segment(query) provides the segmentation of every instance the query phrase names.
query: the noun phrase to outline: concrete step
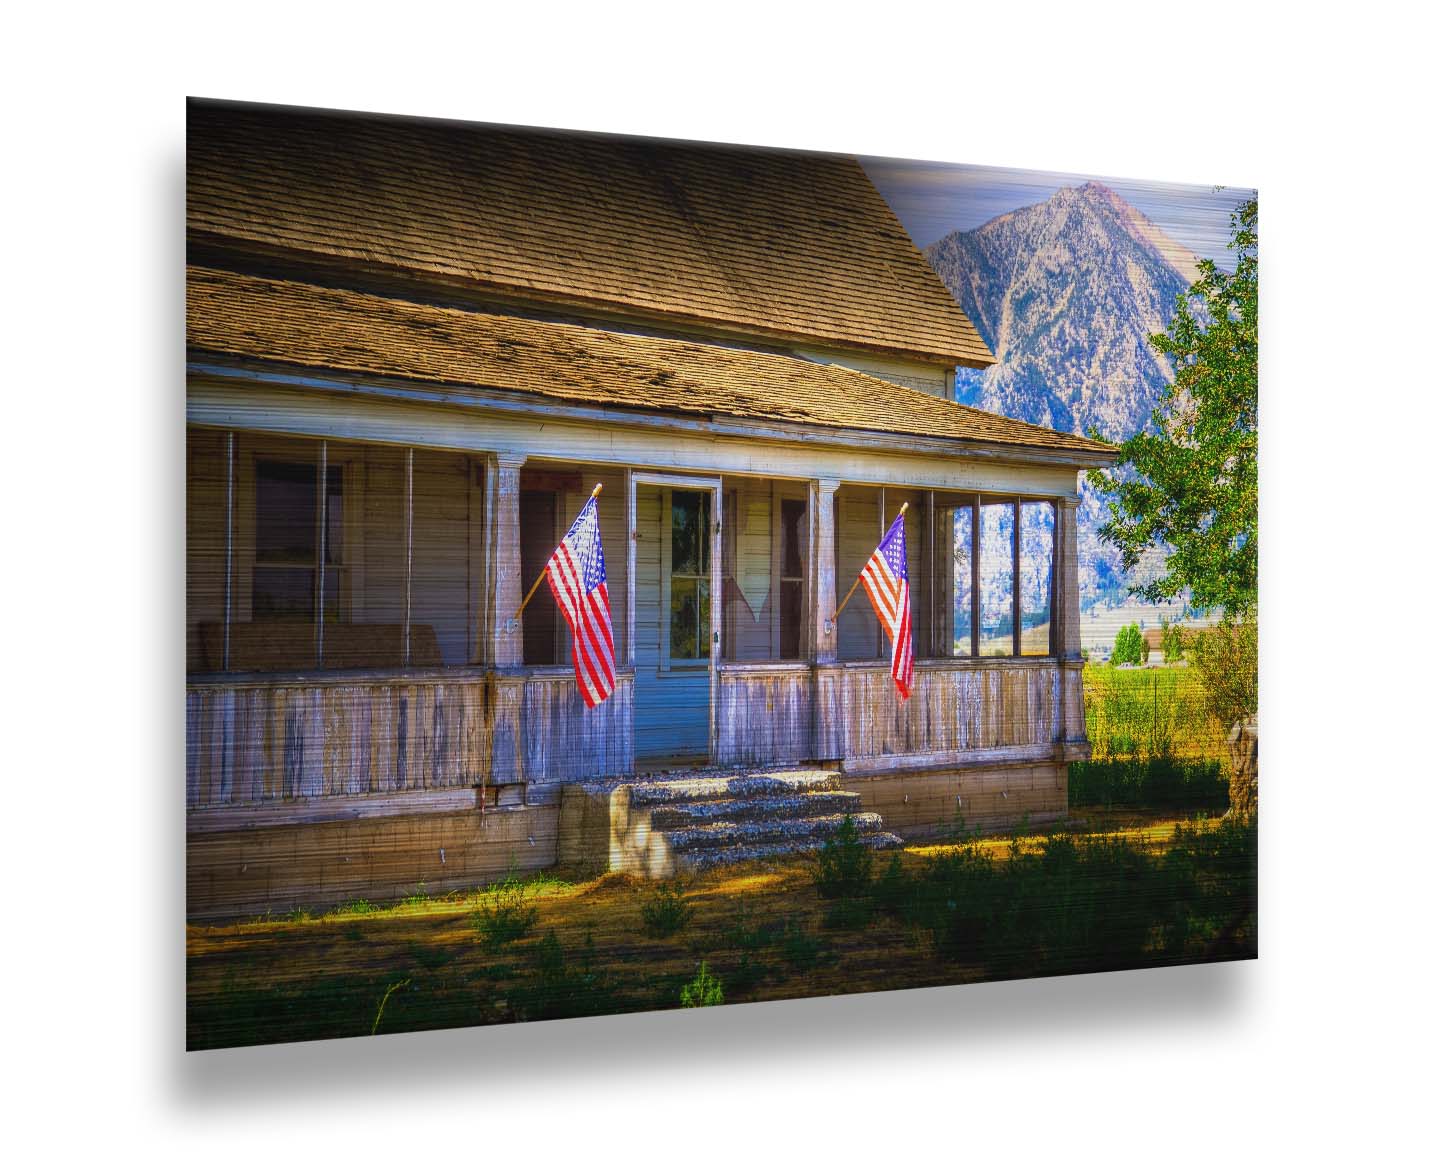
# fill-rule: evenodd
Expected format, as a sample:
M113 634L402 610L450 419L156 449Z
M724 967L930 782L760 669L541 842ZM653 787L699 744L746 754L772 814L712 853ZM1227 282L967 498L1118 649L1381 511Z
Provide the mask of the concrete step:
M859 793L844 791L788 793L682 804L669 804L649 808L652 830L669 831L719 822L735 824L860 812L861 800Z
M768 772L716 773L642 781L631 786L630 802L633 807L649 807L715 800L833 791L839 788L840 772L811 769L794 769Z
M681 853L734 845L819 840L834 834L848 817L862 836L876 834L883 830L882 818L875 813L805 816L787 819L764 819L735 823L721 821L677 829L665 833L672 850Z
M766 858L775 858L818 851L824 844L823 836L779 841L735 844L677 852L674 858L676 873L691 873L714 867ZM872 849L897 848L902 842L898 836L884 831L861 836L862 842Z

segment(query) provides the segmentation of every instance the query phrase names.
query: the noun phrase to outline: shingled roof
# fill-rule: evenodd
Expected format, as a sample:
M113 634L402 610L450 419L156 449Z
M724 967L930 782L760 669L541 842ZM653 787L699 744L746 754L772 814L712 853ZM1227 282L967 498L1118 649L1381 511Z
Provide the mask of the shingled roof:
M187 273L187 343L194 353L318 369L479 387L573 405L751 419L1113 457L1113 450L1092 440L1013 420L929 395L850 369L790 356L609 331L586 326L434 306L290 280L268 279L226 270L191 267Z
M850 157L661 142L260 106L191 102L187 138L187 223L192 242L342 260L553 304L609 308L665 321L728 328L794 343L811 342L983 367L995 361L973 325L925 261L857 162Z

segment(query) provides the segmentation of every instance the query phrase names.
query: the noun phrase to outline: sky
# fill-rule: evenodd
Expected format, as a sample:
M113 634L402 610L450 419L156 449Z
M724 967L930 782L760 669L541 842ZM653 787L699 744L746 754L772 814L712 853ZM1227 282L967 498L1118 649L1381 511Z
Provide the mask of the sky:
M1063 186L1079 186L1092 179L1108 186L1175 240L1201 257L1212 257L1223 269L1234 269L1233 255L1227 251L1231 211L1254 194L1253 189L1177 184L1135 179L869 157L857 157L916 244L921 249L955 230L971 230L1006 212L1042 202Z

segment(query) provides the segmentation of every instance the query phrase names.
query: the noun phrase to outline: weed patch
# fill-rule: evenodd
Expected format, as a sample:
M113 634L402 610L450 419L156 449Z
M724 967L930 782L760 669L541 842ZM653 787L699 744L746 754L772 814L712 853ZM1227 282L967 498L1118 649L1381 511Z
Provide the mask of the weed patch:
M640 907L641 920L646 933L654 937L667 937L683 929L693 917L693 909L690 905L682 884L676 881L657 885L653 892L642 896Z
M694 979L683 986L680 993L680 1006L686 1008L724 1005L723 987L719 979L709 973L707 961L702 961Z
M935 855L914 873L886 872L877 901L928 940L937 957L959 965L981 968L991 978L1105 970L1198 959L1233 958L1254 954L1256 847L1253 825L1228 824L1211 831L1182 826L1165 852L1149 851L1121 837L1076 838L1063 834L1051 835L1033 849L1014 841L1009 856L999 861L972 845Z
M570 961L552 929L531 949L531 963L520 984L511 991L510 1004L517 1019L525 1021L596 1015L619 1010L612 985L596 968L593 941L587 937L576 964Z
M524 883L511 873L503 880L479 894L480 907L471 914L471 924L489 948L496 949L522 938L533 928L538 918L539 912Z

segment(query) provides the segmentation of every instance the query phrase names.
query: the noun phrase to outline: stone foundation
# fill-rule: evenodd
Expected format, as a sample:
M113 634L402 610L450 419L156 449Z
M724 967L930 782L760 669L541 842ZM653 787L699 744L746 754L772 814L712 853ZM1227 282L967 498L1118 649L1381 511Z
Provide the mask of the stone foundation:
M422 890L429 895L486 884L504 876L512 867L518 872L532 872L555 864L559 803L536 805L284 824L231 831L192 832L187 839L187 918L218 919L267 913L280 914L300 906L318 910L353 899L392 901Z
M1025 818L1034 826L1064 819L1068 813L1068 771L1066 763L1048 761L1032 764L935 769L871 775L845 775L843 786L860 794L863 808L881 814L886 829L903 837L932 835L953 829L961 819L968 830L1009 829Z

